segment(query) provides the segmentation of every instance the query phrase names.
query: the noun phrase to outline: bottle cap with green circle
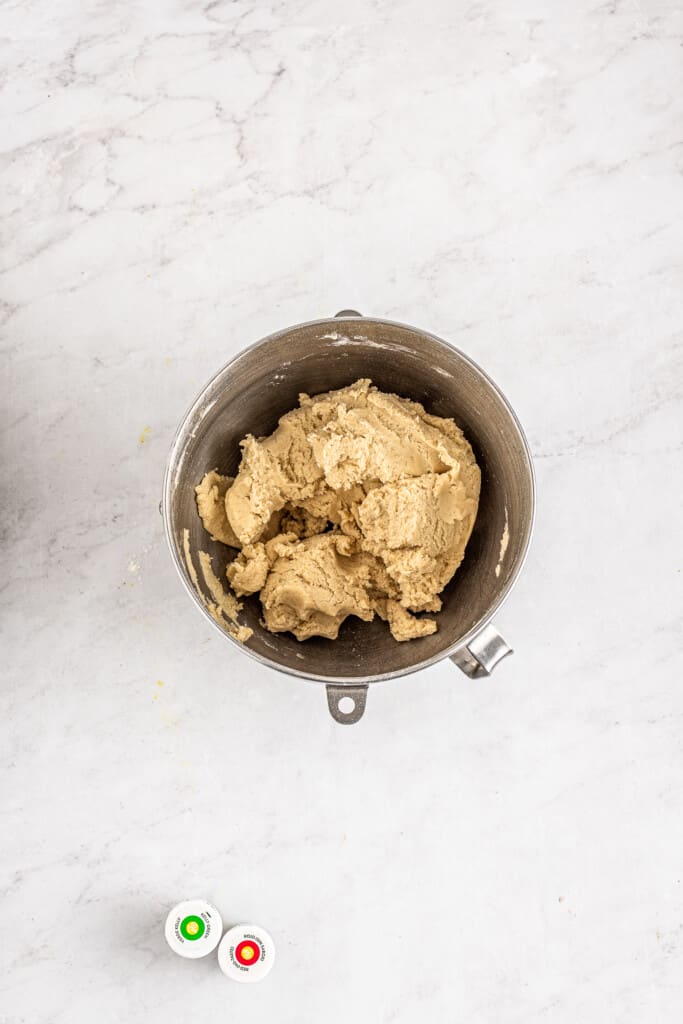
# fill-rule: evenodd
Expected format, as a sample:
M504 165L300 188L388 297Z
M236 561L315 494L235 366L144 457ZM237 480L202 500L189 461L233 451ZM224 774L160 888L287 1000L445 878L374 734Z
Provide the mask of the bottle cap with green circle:
M165 927L165 937L171 949L181 957L192 959L198 959L211 953L217 946L221 938L223 925L220 913L214 906L204 899L192 899L180 903L171 909L167 917Z
M262 980L272 969L275 959L275 947L272 937L265 929L254 925L239 925L232 928L224 935L218 948L218 960L220 968L226 976L243 983L252 983Z

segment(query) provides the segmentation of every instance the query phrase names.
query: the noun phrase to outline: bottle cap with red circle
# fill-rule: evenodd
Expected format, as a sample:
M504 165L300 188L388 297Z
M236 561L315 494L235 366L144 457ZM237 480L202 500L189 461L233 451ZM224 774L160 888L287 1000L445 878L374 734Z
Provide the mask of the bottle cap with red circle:
M241 983L252 983L262 980L272 969L275 959L275 947L272 937L265 929L254 925L239 925L230 929L223 937L218 948L218 960L220 968L225 975Z
M180 903L171 909L167 917L165 927L165 936L169 946L175 953L184 958L196 959L206 956L215 950L220 940L223 927L221 916L217 909L207 901L202 899L192 899Z

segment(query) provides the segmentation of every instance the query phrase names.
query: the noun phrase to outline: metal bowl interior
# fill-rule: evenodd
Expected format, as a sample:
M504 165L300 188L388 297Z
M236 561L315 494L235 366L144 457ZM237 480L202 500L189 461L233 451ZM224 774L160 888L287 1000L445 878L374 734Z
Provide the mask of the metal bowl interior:
M508 593L523 563L532 530L534 506L534 481L528 447L516 417L498 389L472 361L445 342L422 331L392 322L363 318L346 318L311 322L282 331L244 351L215 376L189 411L174 441L165 479L163 510L170 547L181 576L200 607L215 626L195 593L183 556L183 529L189 529L190 550L195 561L199 550L209 551L219 578L236 552L210 540L203 528L195 504L194 487L210 468L234 476L240 463L239 442L248 432L260 437L273 431L280 416L297 405L300 392L315 394L344 386L366 376L380 389L418 401L432 414L454 418L471 442L482 471L482 489L477 520L461 566L442 594L444 605L437 617L438 631L431 636L398 644L380 619L367 624L353 617L345 621L335 642L317 637L301 643L289 634L271 634L260 625L261 611L257 595L245 600L241 620L255 631L244 649L272 667L300 676L335 683L369 682L401 675L429 665L460 647L490 619Z

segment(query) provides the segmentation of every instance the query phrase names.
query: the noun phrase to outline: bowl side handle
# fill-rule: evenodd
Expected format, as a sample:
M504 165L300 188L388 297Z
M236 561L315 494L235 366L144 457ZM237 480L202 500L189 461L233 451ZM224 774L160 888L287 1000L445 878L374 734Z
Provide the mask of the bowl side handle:
M450 658L465 674L472 678L489 677L499 662L513 651L493 625L489 624L483 629L465 646L455 651Z
M368 684L351 686L347 685L340 686L326 685L328 708L332 717L338 724L349 725L357 723L362 717L365 710Z

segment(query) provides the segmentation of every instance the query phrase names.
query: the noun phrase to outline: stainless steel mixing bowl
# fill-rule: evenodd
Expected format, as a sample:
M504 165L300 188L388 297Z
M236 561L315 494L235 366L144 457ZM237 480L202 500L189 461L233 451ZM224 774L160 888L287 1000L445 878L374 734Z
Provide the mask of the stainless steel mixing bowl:
M397 644L382 620L366 623L352 617L345 622L336 641L316 637L300 643L291 634L271 634L260 625L261 611L257 595L245 600L241 620L254 634L242 647L247 654L273 669L326 684L329 710L338 723L356 723L364 713L368 684L411 673L449 656L469 676L487 675L511 649L491 624L491 618L508 595L522 567L531 536L536 501L531 456L521 426L506 399L485 373L460 351L427 332L395 322L365 317L346 310L335 317L290 327L252 345L227 364L206 386L183 420L172 445L165 478L162 511L171 554L187 590L207 618L232 643L237 643L209 614L195 590L183 556L183 530L187 527L195 565L199 549L210 552L218 576L224 578L225 567L235 553L207 537L196 510L194 488L208 469L227 475L236 475L240 460L239 442L248 432L258 436L271 434L280 416L297 405L300 392L314 394L342 387L362 377L370 378L379 389L417 400L432 414L454 418L471 442L482 471L482 489L477 520L461 566L442 594L444 605L437 618L439 631L428 637Z

